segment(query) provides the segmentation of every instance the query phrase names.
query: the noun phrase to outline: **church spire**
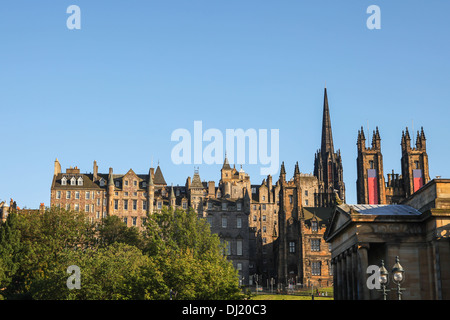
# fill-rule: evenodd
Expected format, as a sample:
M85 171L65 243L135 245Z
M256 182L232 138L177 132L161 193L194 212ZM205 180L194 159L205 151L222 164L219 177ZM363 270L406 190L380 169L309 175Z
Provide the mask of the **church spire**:
M323 118L322 127L322 131L321 152L324 154L328 152L332 154L334 153L334 151L332 133L330 115L327 94L327 90L325 86L324 93Z

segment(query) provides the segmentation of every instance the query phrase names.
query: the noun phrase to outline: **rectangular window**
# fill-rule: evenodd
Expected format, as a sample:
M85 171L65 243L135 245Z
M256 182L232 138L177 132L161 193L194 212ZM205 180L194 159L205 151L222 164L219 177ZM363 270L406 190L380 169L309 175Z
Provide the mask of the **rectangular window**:
M227 210L227 203L222 203L222 210Z
M312 262L311 265L311 271L312 275L320 276L321 274L321 262Z
M133 200L133 210L137 210L137 200Z
M128 221L127 217L124 217L123 220L125 224L126 226Z
M90 199L90 192L85 192L85 199L88 199L86 200Z
M128 180L125 180L124 183L125 186L128 186Z
M100 213L98 210L96 213L96 218L99 219L100 217Z
M87 205L89 204L85 205L85 212L88 213L89 211L89 205Z
M74 207L75 211L79 211L79 204L75 204Z
M242 228L242 219L241 217L237 217L236 220L237 224L236 222L236 227L238 228Z
M61 191L57 191L56 194L56 199L61 199Z
M124 196L128 197L128 192L124 192Z
M123 204L124 210L128 210L128 200L123 200Z
M208 216L207 219L207 221L210 226L211 227L212 227L213 219L213 217L212 216Z
M187 209L187 203L185 202L183 202L182 207L183 209Z
M147 210L147 201L145 200L142 201L143 206L143 210Z
M80 199L80 193L81 192L77 191L75 193L75 199Z
M241 203L237 203L237 210L240 211L242 210L242 204Z
M266 210L266 205L264 203L262 206L262 210Z
M318 252L316 251L320 251L320 239L311 239L311 251Z
M227 228L227 217L222 217L222 228Z
M305 190L305 196L308 196L308 190Z
M231 245L229 241L227 241L226 244L226 255L231 255Z
M309 201L307 200L305 200L305 205L308 206Z
M262 217L262 221L266 221L266 215L263 215Z
M267 228L265 227L267 226L263 226L263 233L266 233Z
M255 215L253 215L253 221L257 221L257 216Z
M242 269L242 263L237 263L236 265L236 269L237 271L241 271Z
M114 209L117 210L118 210L118 200L114 200Z
M315 232L319 231L318 230L318 225L317 221L312 221L311 224L311 230Z
M137 186L137 181L135 179L133 182L134 186Z
M70 199L71 197L71 192L70 191L66 191L66 199Z
M66 210L69 211L70 209L70 204L66 204Z
M162 202L159 201L157 204L157 208L160 209L162 208Z
M236 245L236 255L242 255L243 253L243 241L241 240L237 240L236 243L237 247Z
M132 225L135 226L137 225L137 217L132 217Z
M213 209L213 205L212 202L208 202L208 210L212 210Z
M289 252L291 253L295 253L295 243L294 241L290 241L289 244Z
M289 203L292 204L293 202L293 196L291 195L289 195Z

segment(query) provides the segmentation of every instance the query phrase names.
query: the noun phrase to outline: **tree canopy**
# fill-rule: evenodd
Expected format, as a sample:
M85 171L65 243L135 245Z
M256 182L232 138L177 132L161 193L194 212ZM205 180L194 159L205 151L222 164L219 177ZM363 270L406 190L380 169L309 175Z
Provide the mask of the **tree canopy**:
M113 300L124 299L216 299L243 299L239 285L238 274L231 262L223 255L223 249L217 235L211 233L208 222L198 216L194 211L168 208L163 208L161 212L149 215L141 230L134 227L129 228L116 216L107 217L100 223L91 223L83 212L68 211L53 207L41 212L32 212L25 214L10 212L6 221L0 225L0 294L6 299L30 298L35 299ZM72 275L66 271L69 266L78 266L80 271L80 289L69 289L67 285L68 278Z

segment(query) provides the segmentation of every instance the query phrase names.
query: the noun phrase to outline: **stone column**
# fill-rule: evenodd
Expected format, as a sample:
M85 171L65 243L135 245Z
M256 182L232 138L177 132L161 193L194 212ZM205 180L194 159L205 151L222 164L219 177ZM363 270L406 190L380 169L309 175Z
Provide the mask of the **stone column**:
M357 251L357 247L356 245L352 247L352 278L353 296L353 300L358 300L359 298L358 291L358 279L357 274L358 270L357 266L358 262Z
M358 271L357 269L358 285L359 299L362 300L367 300L370 298L369 294L369 290L366 284L367 276L366 278L366 273L368 266L368 256L369 244L359 244L358 247Z
M346 274L347 278L346 285L347 299L352 301L353 297L353 277L352 258L352 248L348 248L346 252Z
M333 288L334 298L335 300L339 300L338 296L337 283L338 283L337 276L337 259L336 257L331 260L332 273L333 277Z

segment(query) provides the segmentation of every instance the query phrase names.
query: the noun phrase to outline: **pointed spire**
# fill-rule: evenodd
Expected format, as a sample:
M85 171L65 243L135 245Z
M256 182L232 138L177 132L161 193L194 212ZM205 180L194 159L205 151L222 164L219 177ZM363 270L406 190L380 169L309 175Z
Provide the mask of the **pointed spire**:
M424 132L423 127L421 127L421 131L420 136L421 139L426 140Z
M299 175L300 173L298 162L297 160L295 167L294 174L295 175Z
M170 197L169 195L170 199L176 198L175 197L173 186L173 183L171 186Z
M231 169L227 156L227 154L225 151L225 157L222 169Z
M324 92L324 98L323 113L322 132L321 151L323 154L329 152L329 153L333 153L334 151L332 135L331 122L328 101L327 94L327 90L325 87Z
M283 161L281 166L280 173L281 174L286 174L285 168L284 161Z

